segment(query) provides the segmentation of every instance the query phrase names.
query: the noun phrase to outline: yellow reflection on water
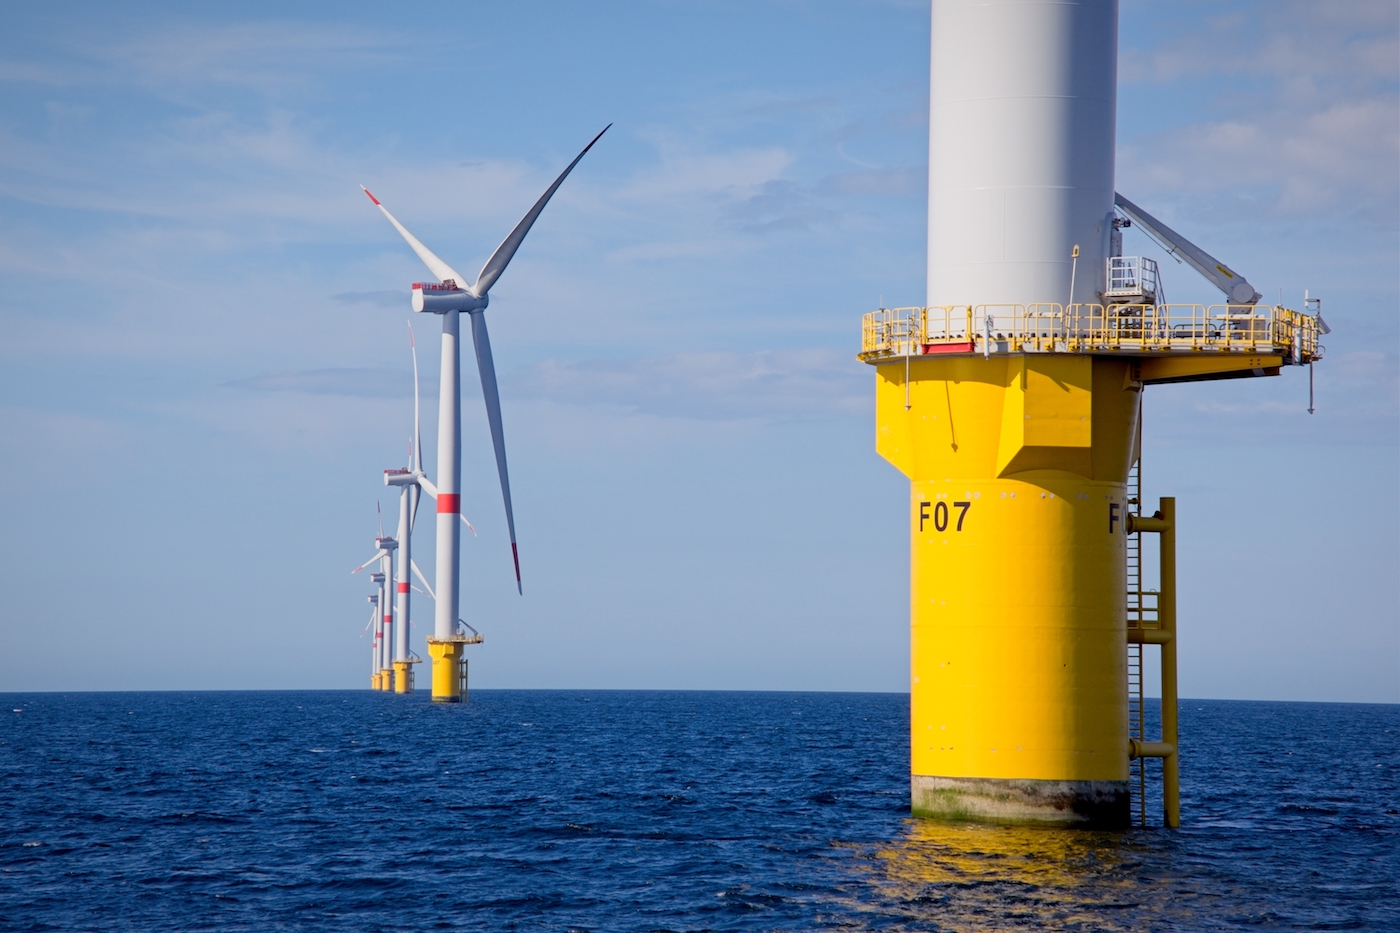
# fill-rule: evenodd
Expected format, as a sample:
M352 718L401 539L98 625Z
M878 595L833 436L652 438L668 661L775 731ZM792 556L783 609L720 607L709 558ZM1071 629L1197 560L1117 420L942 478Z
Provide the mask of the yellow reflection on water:
M1164 923L1174 926L1189 919L1180 902L1174 903L1170 888L1144 869L1144 856L1150 857L1153 843L1165 841L1160 834L1114 833L1032 827L1011 827L910 820L902 837L892 843L857 847L861 891L849 891L859 903L848 906L880 916L882 927L895 917L922 929L985 931L1020 930L1143 930Z

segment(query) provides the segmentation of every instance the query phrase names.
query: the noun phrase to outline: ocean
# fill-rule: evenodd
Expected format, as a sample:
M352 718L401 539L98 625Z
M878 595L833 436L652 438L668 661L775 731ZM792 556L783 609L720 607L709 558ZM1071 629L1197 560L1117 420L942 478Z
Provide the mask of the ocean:
M0 929L8 931L546 930L550 931L815 930L1400 930L1400 706L1183 700L1181 706L1183 827L1106 832L1011 828L915 821L908 816L907 694L598 691L475 691L462 707L364 691L0 694Z

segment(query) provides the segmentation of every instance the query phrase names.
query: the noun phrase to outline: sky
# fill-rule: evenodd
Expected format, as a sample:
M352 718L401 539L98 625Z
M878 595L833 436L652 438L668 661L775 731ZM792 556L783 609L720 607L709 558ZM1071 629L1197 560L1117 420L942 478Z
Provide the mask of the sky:
M473 687L908 690L907 480L874 453L873 370L855 360L863 312L923 301L929 11L923 2L636 2L625 3L9 4L0 38L0 464L4 464L0 690L364 688L369 674L367 579L349 572L372 554L379 504L391 525L397 504L380 471L404 465L413 422L407 286L427 273L357 187L363 183L449 264L473 271L588 138L614 124L556 195L491 296L489 317L501 388L525 591L517 596L480 390L465 371L463 508L479 534L463 537L463 617L486 636L470 656ZM1123 2L1121 10L1117 188L1293 308L1309 289L1332 328L1308 415L1308 375L1150 388L1145 395L1145 496L1179 499L1181 694L1194 698L1400 702L1400 15L1394 2ZM1125 250L1158 258L1171 301L1215 302L1212 287L1129 230ZM438 320L417 315L428 464L433 465ZM416 647L431 624L431 604L417 598ZM432 535L419 532L417 562L432 567Z

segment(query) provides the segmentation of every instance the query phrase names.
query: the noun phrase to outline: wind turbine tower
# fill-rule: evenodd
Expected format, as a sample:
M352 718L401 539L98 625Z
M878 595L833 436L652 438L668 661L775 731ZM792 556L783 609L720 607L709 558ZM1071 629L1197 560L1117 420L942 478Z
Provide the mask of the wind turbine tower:
M462 702L465 677L464 646L482 641L480 635L465 633L459 616L460 576L460 517L461 447L460 393L460 314L468 314L505 509L518 592L523 594L508 475L499 394L485 315L489 290L500 277L547 203L575 166L607 130L606 126L573 160L491 255L472 285L409 232L368 189L364 191L439 281L413 283L410 303L415 312L441 314L443 323L441 357L438 438L438 466L435 486L421 475L416 482L436 500L437 516L434 635L427 640L432 660L432 698L434 702Z
M911 617L911 803L916 815L1012 822L1121 826L1129 822L1130 772L1145 758L1163 759L1165 823L1176 823L1174 500L1164 499L1157 516L1136 500L1142 393L1148 385L1267 376L1321 358L1321 316L1257 304L1261 295L1241 276L1114 191L1118 4L1112 0L932 0L927 296L923 307L878 310L864 316L861 358L876 367L876 450L910 479ZM1219 286L1226 297L1215 306L1164 304L1156 267L1148 258L1121 255L1121 229L1135 223ZM1161 741L1130 731L1130 651L1160 645L1164 677ZM1128 586L1133 535L1162 533L1161 594Z

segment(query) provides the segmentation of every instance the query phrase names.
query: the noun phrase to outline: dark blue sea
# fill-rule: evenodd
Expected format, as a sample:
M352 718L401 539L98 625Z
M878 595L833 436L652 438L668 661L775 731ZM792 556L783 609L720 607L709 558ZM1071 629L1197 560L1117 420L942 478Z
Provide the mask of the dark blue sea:
M907 814L907 695L695 692L477 691L459 708L370 692L0 694L0 930L356 931L457 930L1400 930L1400 706L1182 701L1183 828L1101 832L1004 828L914 821Z

